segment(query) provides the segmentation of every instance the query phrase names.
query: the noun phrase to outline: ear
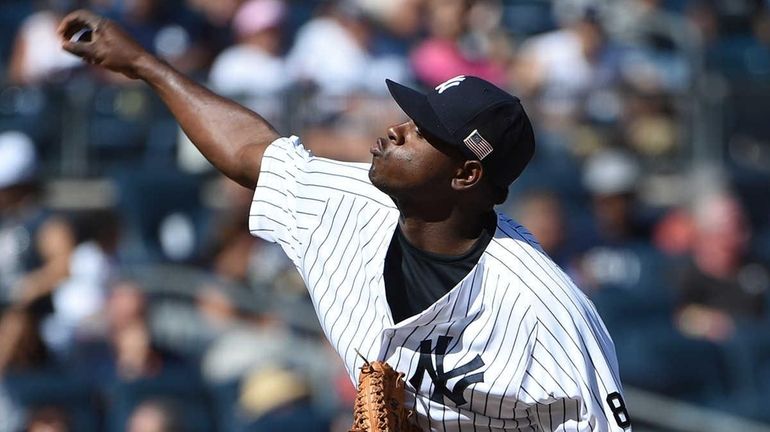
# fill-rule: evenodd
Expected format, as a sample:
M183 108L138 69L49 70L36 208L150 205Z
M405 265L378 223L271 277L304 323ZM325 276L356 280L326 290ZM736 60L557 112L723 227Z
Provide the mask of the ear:
M481 162L477 160L466 160L461 167L457 169L451 183L452 188L459 191L468 190L479 184L483 176L483 168Z

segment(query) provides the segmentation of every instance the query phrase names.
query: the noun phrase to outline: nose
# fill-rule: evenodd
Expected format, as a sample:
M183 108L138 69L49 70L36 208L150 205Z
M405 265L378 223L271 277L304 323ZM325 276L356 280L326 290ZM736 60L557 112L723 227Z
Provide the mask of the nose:
M404 142L403 124L399 125L391 126L388 130L388 138L392 144L398 145L402 145Z

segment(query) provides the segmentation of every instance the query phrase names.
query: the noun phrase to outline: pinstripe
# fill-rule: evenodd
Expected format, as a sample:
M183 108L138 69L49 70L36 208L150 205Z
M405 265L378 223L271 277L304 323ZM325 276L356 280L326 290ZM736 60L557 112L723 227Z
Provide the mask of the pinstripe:
M350 346L355 339L361 327L363 320L359 320L355 330L348 341L345 351L341 351L346 359L348 355L353 355L353 353L350 353ZM369 311L369 307L374 303L370 301L371 293L371 282L370 285L370 289L363 290L359 290L359 300L361 296L360 291L366 291L367 298L366 302L367 306L362 317L367 316L367 312ZM381 250L378 248L375 252L370 258L368 262L372 262L377 255L377 251ZM388 236L383 236L382 242L388 241ZM350 319L347 324L345 329L353 322ZM358 309L355 307L351 309L351 318L353 310L354 311ZM367 352L371 351L370 347ZM380 244L380 248L383 246ZM345 332L343 329L343 335ZM354 362L355 365L355 359Z
M335 253L342 237L342 232L337 237L335 244L329 254L329 256L322 266L323 273L326 274L326 264L330 261L336 261L336 266L326 278L326 285L321 294L318 301L319 307L327 293L332 290L331 286L334 275L339 271L340 267L345 260L343 255L346 251L350 251L354 255L357 248L345 248L338 258ZM352 202L342 226L346 225L355 204L356 203ZM343 247L348 246L354 239L354 232L350 229L350 236L347 242L343 242ZM333 308L329 307L324 313L321 318L321 323L325 324L328 312ZM334 289L334 296L331 305L337 304L336 300L340 290ZM361 212L366 206L366 204L359 209L354 221L359 216ZM342 279L344 280L348 273L346 272ZM347 266L348 272L352 266ZM331 232L333 227L329 227Z
M563 271L557 269L557 266L552 262L544 262L548 270L543 267L543 260L539 260L532 256L531 252L516 242L514 242L533 260L540 268L561 290L570 301L585 324L590 327L591 325L586 315L585 306L582 302L580 307L575 302L574 297L568 294L566 286L574 285L568 281ZM514 226L514 230L521 238L525 237L519 232L519 225L509 218L504 218ZM620 379L614 372L612 376L615 381L616 386L620 386ZM609 359L604 351L600 351L604 357L604 361L609 363ZM556 279L560 279L561 283L557 283ZM598 346L598 340L594 339L597 344ZM571 313L570 317L575 317Z
M320 255L319 251L317 249L316 251L314 259L306 273L308 283L312 284L314 295L315 293L315 283L311 282L312 280L312 274L316 264ZM333 221L336 217L337 213L341 206L340 202L335 208L331 220ZM332 230L330 229L326 231L325 239L320 243L322 244L326 243ZM312 236L318 231L314 231L308 244L312 244ZM320 223L316 228L317 229L321 227ZM318 307L317 302L315 307Z
M548 275L549 279L554 282L554 285L558 286L565 295L571 302L577 313L582 319L585 324L590 327L591 325L584 312L584 308L580 307L575 303L572 295L569 296L568 289L565 287L573 284L565 280L563 272L559 271L554 271L553 265L547 265L549 270L545 269L542 264L543 260L539 260L532 256L531 253L517 242L514 242L537 264L544 274ZM616 386L620 386L620 379L613 372L612 376ZM513 228L521 238L524 238L516 227L521 227L517 225ZM609 363L606 352L600 350L604 356L605 362ZM599 342L594 335L594 341L598 347L599 346ZM572 319L574 325L574 314L569 314ZM508 222L513 223L510 219L506 218ZM557 278L561 280L561 283L556 281ZM553 296L561 303L558 299L558 296ZM561 305L567 309L566 305ZM552 276L555 272L556 277Z
M546 307L553 317L562 328L565 334L569 335L568 339L570 339L576 347L578 351L584 352L588 357L591 366L594 366L594 362L590 353L586 350L581 350L581 345L586 346L585 341L582 336L582 333L577 333L581 343L580 344L574 339L561 321L551 309L549 308L547 303L541 299L544 307ZM541 278L537 273L528 268L529 271L562 307L567 313L574 327L578 326L577 325L574 320L574 314L570 313L570 309L562 302L559 296L557 296ZM562 291L569 299L570 297L564 288L557 282L549 276L556 286L562 287ZM600 382L603 387L605 392L609 393L606 385L600 375L599 376ZM579 308L573 304L578 315L582 315ZM523 261L517 256L521 264L526 267ZM598 346L598 341L594 337L594 341ZM537 260L534 260L537 264Z
M556 322L562 329L567 336L567 339L573 343L579 352L581 351L580 346L572 337L569 332L548 306L546 302L539 296L535 290L530 287L528 287L532 293L540 302L544 307L553 317ZM572 363L576 370L579 370L579 368L570 357L569 352L565 349L561 343L561 339L554 335L547 325L543 325L544 329L555 338L554 339L562 349L566 358ZM585 386L590 392L600 406L602 405L601 400L591 389L586 382ZM602 410L602 415L609 420L604 412ZM525 282L519 278L522 283ZM501 260L500 263L505 265ZM516 277L520 277L517 274ZM543 323L539 321L539 323ZM606 393L606 386L605 391Z
M434 431L457 432L482 430L578 430L582 426L615 428L605 410L603 395L615 391L622 392L611 347L612 342L592 305L567 277L542 251L533 236L511 219L499 214L497 232L475 268L441 299L421 313L394 325L384 287L383 264L398 216L393 200L374 188L368 180L368 166L313 157L293 138L275 141L264 154L262 170L249 217L250 233L278 242L291 258L305 281L324 332L343 360L354 383L360 361L351 348L388 362L407 375L407 388L420 425ZM444 374L439 388L424 369L435 366L439 340L442 344L443 368L429 373ZM457 407L446 395L462 389L467 401ZM431 342L430 361L419 360L421 341ZM417 371L424 374L418 389L413 387L408 378ZM442 403L429 400L434 391ZM483 363L469 362L479 354Z

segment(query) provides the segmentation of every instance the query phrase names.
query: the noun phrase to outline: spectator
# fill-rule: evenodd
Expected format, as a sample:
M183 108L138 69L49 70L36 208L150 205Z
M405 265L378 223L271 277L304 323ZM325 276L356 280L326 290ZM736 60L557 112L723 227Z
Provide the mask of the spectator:
M253 286L262 286L271 282L279 274L293 267L278 246L267 243L248 234L248 216L253 196L252 192L222 176L216 183L217 197L221 199L216 204L216 216L209 233L206 246L206 263L217 276L229 281L246 282Z
M71 431L70 422L66 413L60 408L52 406L45 406L33 410L28 416L27 424L25 430L27 432L67 432Z
M128 423L125 429L128 432L181 432L184 430L181 419L181 413L171 401L151 399L138 405L129 418Z
M9 131L0 133L0 242L3 246L0 251L0 304L24 297L34 297L34 292L43 293L52 288L53 284L67 273L63 268L73 245L73 234L68 222L59 217L54 216L41 203L41 189L38 176L38 162L35 148L30 138L21 132ZM25 286L29 287L27 292L22 292Z
M225 383L240 379L250 371L276 364L288 364L309 372L313 390L319 389L328 384L324 380L329 378L329 363L313 361L322 358L329 358L329 354L308 328L302 328L308 311L307 305L302 305L301 301L277 300L278 294L261 293L263 311L257 314L235 306L231 290L208 286L203 288L197 298L197 306L200 314L214 337L202 357L202 369L204 377L211 383ZM311 335L302 335L303 331Z
M599 19L597 9L586 8L579 17L566 20L560 29L540 35L536 35L523 42L515 70L515 84L523 96L537 101L539 109L547 122L546 127L573 122L582 112L584 101L593 89L606 89L618 80L618 51L611 40L608 40Z
M199 40L201 23L190 18L186 10L171 6L171 3L158 0L130 0L116 3L116 7L113 12L113 18L117 21L144 47L175 66L179 69L192 74L198 72L206 66L210 60L210 56L202 46ZM118 75L110 74L110 78L114 80L123 81Z
M282 0L249 0L238 9L233 20L233 29L236 36L237 44L218 55L211 68L209 79L210 84L214 90L230 97L235 97L272 121L279 120L282 112L279 92L283 91L290 83L282 54L282 34L281 25L286 14L286 6Z
M294 45L288 55L288 68L294 79L318 87L320 95L338 97L346 96L359 92L385 94L386 90L384 79L402 80L406 78L406 60L395 56L376 56L371 51L372 30L361 7L351 0L338 0L329 5L327 12L310 20L299 29Z
M614 13L605 21L614 33L615 39L627 44L629 49L624 53L622 63L622 74L625 81L647 91L656 90L663 90L667 92L682 92L690 85L693 64L700 42L694 25L679 15L669 12L664 8L661 0L625 0L613 2L611 8Z
M569 250L571 246L567 243L567 230L563 208L556 194L549 191L531 191L522 196L513 206L514 212L517 216L517 221L527 228L536 238L545 252L561 267L566 270L569 266L569 260L574 252Z
M131 381L136 379L157 377L168 369L182 364L179 357L156 346L153 342L147 320L147 298L141 287L135 282L128 280L113 283L104 309L103 328L107 333L100 337L76 341L78 345L73 351L73 366L76 371L93 380L98 385L103 386L116 381Z
M6 385L4 382L0 382L0 432L16 432L22 428L24 423L24 412L23 408L9 393Z
M61 49L58 35L56 31L60 20L68 10L67 2L47 0L44 7L26 18L16 34L13 50L9 64L8 77L9 83L21 85L30 85L41 84L54 79L61 73L81 65L82 63L77 57Z
M212 25L223 28L229 24L242 1L240 0L223 0L219 1L201 0L185 0L186 6L192 10L201 12Z
M411 44L415 42L421 29L422 8L424 0L393 0L385 2L378 0L356 0L356 2L377 27L379 31L373 47L376 52L383 53L391 53L406 56Z
M646 236L646 232L633 208L636 202L638 182L642 179L639 165L631 155L622 151L610 150L603 150L590 157L585 163L583 182L585 187L591 195L591 200L597 225L597 234L611 241L621 241L629 239L643 240Z
M743 208L735 197L728 194L717 194L702 198L696 205L694 214L695 230L691 261L681 270L678 283L678 306L677 325L684 334L717 342L723 342L731 338L736 329L736 325L742 321L757 321L767 316L766 300L770 286L770 274L766 265L751 258L747 255L750 233Z
M662 257L648 243L648 221L644 220L645 212L636 199L637 184L640 179L640 169L635 160L628 154L613 150L605 150L591 157L585 164L583 182L591 197L593 226L582 229L582 238L578 240L581 252L576 260L578 285L590 294L606 288L615 288L650 297L654 290L661 290L662 284L657 278L661 275Z
M329 430L329 421L311 404L309 387L299 375L289 370L278 368L265 368L248 376L242 386L239 401L239 409L242 419L242 426L240 430L244 432L268 432L272 431L299 432L325 432Z
M336 416L334 430L348 430L354 390L343 364L318 337L319 327L299 275L278 247L248 235L247 219L254 194L229 181L202 190L208 209L199 202L201 179L158 182L159 168L174 141L171 116L135 91L90 82L91 74L60 87L83 63L61 50L55 30L62 14L77 4L113 18L169 62L270 117L283 130L298 128L313 154L351 161L369 162L369 143L403 115L389 98L381 98L384 77L402 80L412 72L421 84L433 86L459 74L478 74L503 86L516 87L534 118L540 147L532 168L511 192L516 218L531 230L543 248L591 297L615 341L624 383L767 420L770 223L767 210L768 123L761 114L770 67L770 16L766 0L574 0L534 1L502 0L0 0L0 21L5 39L0 109L0 432L90 430L86 425L138 432L209 429L208 402L228 416L217 430L295 430L327 429L327 419ZM116 161L118 142L135 141L137 133L113 134L94 152L68 144L108 129L124 131L132 124L153 152L145 189L131 176L131 188L119 188L123 216L135 214L141 233L118 245L118 222L111 213L87 210L88 220L73 219L89 206L78 199L86 190L58 195L60 181L71 175L119 174L103 162ZM739 167L730 172L744 203L706 181L693 206L682 192L680 178L691 160L723 157ZM126 259L151 264L153 301L138 283L113 280ZM651 213L642 203L651 197L672 210L650 238ZM145 398L147 390L174 393L174 401ZM185 366L200 366L210 393L201 390L197 374ZM173 269L157 269L153 260L175 260ZM50 208L62 205L77 207L73 215ZM56 367L60 359L72 360L72 368ZM97 389L92 395L78 373ZM24 128L35 139L8 129ZM201 247L199 232L210 234ZM18 86L42 87L20 92Z
M471 8L483 3L471 0L428 0L427 5L427 16L429 37L417 45L410 55L411 64L418 80L424 84L433 87L455 76L464 74L478 76L497 84L503 86L506 80L505 65L497 62L485 49L478 39L473 37L470 21Z
M107 284L117 271L117 251L119 236L119 222L114 212L109 210L91 212L80 222L88 232L75 248L71 256L69 267L69 275L53 292L53 314L44 321L42 329L47 346L57 353L64 355L72 346L75 338L82 337L96 330L91 328L95 319L104 306L107 293Z
M36 153L30 138L18 132L11 131L0 134L0 246L0 349L0 375L8 368L26 368L39 365L47 360L47 353L41 342L38 326L41 319L51 311L51 293L68 274L68 265L75 243L74 234L68 221L51 215L40 203Z
M200 44L206 48L211 55L211 61L219 53L234 43L232 32L232 20L236 11L243 0L219 0L215 1L207 0L184 0L184 8L190 11L193 17L198 20L198 37Z

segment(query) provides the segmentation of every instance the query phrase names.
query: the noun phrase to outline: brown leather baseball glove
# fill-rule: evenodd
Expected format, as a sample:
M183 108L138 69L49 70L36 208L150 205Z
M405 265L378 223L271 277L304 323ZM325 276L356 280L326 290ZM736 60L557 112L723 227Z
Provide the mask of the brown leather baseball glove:
M354 406L354 419L350 432L421 432L420 428L414 424L414 413L405 407L404 400L405 385L404 374L397 372L387 363L381 361L366 362L361 368L358 391Z

